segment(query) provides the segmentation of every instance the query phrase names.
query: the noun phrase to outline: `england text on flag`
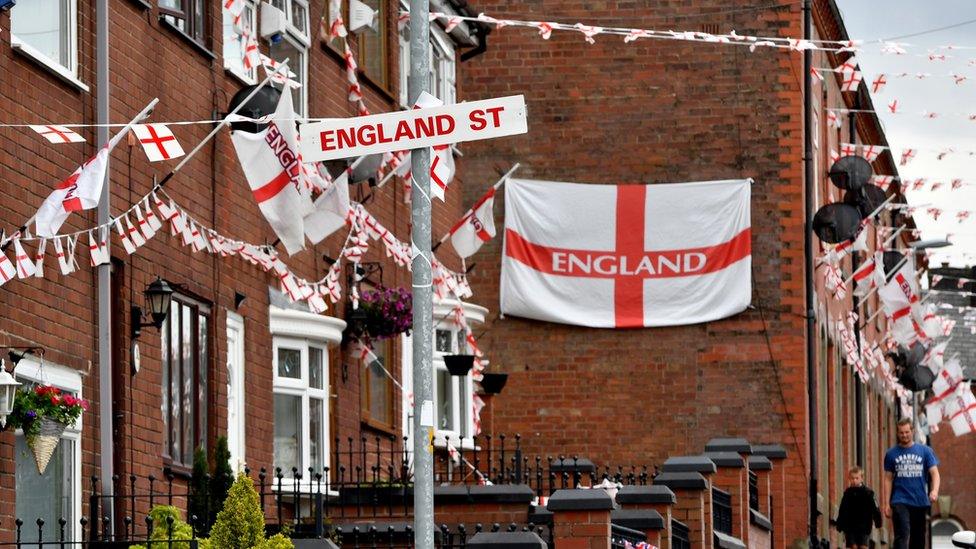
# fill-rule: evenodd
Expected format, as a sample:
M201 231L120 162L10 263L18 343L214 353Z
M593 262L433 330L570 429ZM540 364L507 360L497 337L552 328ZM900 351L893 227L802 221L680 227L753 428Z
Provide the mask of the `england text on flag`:
M649 185L595 185L509 179L506 184L505 239L500 290L500 304L502 313L547 321L603 328L621 328L692 324L727 317L743 311L751 301L750 180L741 180Z
M304 248L304 230L303 217L311 211L312 205L300 192L300 169L291 93L283 92L280 97L277 108L267 128L257 133L233 131L231 137L248 183L262 213L288 252L292 254Z

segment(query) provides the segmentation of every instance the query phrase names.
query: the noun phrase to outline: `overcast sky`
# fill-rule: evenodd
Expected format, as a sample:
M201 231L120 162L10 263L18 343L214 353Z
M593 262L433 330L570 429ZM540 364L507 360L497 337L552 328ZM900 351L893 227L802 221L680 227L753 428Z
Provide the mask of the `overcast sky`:
M947 260L954 266L973 265L976 261L976 214L961 223L956 220L956 211L963 209L976 210L976 123L967 119L970 114L976 114L976 3L971 0L936 0L930 3L911 0L837 0L851 38L864 40L891 39L906 43L907 55L881 55L879 46L869 44L856 56L868 84L881 73L888 75L888 85L872 96L876 108L883 111L880 115L897 162L903 148L920 149L915 159L899 169L905 179L928 178L928 186L936 180L945 184L942 190L907 191L909 203L913 205L929 205L946 210L937 222L921 209L914 214L924 239L940 238L949 233L953 246L935 251L933 258L937 261ZM902 72L931 74L926 79L896 78L890 76ZM890 115L884 106L896 98L902 114ZM960 178L969 184L956 191L949 190L949 181ZM945 62L933 62L928 59L929 52L948 55ZM905 36L952 25L957 27L915 36ZM938 161L939 151L951 148L957 151ZM953 73L969 77L960 86L954 82ZM922 116L923 111L939 113L938 118L929 119ZM937 49L944 45L967 46L956 50Z

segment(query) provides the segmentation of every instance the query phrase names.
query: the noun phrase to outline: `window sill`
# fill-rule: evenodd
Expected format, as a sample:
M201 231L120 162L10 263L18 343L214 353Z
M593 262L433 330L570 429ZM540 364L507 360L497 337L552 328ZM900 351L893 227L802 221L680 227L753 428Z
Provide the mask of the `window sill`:
M396 436L396 428L392 425L386 424L368 417L362 417L361 422L362 426L391 436Z
M63 81L83 92L89 92L90 88L80 80L65 67L55 62L34 48L18 39L12 33L10 37L11 43L11 49L28 58L55 75Z
M161 25L182 38L200 53L212 60L216 59L216 54L206 47L166 18L164 15L160 15L159 21Z
M240 82L246 85L253 85L257 84L257 80L248 76L233 68L224 66L224 69L226 73L232 76Z

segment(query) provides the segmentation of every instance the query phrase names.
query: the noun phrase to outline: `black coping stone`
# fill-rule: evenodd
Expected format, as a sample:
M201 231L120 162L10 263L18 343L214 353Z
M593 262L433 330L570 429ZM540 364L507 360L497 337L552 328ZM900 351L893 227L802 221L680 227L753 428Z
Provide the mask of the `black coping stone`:
M741 468L745 467L745 461L740 454L733 452L718 451L720 452L706 452L706 456L718 467Z
M674 493L669 487L661 485L633 486L629 484L620 488L616 495L616 501L621 504L625 503L629 504L646 503L659 503L672 504L676 503L676 498Z
M611 523L635 530L644 531L653 529L658 530L664 529L665 526L663 517L657 511L648 509L619 509L611 511Z
M760 455L750 455L748 461L749 470L764 471L772 470L772 463L767 457Z
M468 539L466 545L467 549L480 549L484 548L505 549L543 549L547 548L547 544L534 532L480 532Z
M549 498L547 506L549 511L600 510L611 510L613 507L613 501L604 489L563 489L557 491Z
M695 456L674 456L667 459L662 467L662 471L667 472L685 472L714 473L717 469L715 463L705 455L697 455Z
M339 549L337 545L329 539L291 539L295 549Z
M747 440L743 438L733 438L725 437L723 438L714 438L708 441L705 447L705 452L733 452L743 454L750 454L754 452L753 448Z
M754 510L750 510L750 523L758 527L767 531L772 531L772 526L771 521L764 515Z
M673 490L678 489L684 489L703 490L708 487L708 483L704 476L696 472L664 472L655 477L653 483L656 485L661 485L666 486Z
M434 498L435 504L463 503L476 503L480 502L495 503L530 503L535 497L534 491L527 485L490 485L486 486L476 485L447 485L447 486L434 486Z
M591 460L584 458L573 459L573 458L554 459L550 467L550 472L556 473L560 473L564 472L571 473L578 471L584 473L596 472L597 468Z
M740 540L730 535L719 532L714 532L715 540L716 542L715 547L722 549L747 549L745 544Z
M787 456L787 452L784 446L777 444L770 444L768 445L759 445L753 446L753 453L759 455L772 459L785 459Z
M543 525L547 525L551 526L553 523L553 513L544 507L540 506L531 506L528 515L528 521L530 524Z

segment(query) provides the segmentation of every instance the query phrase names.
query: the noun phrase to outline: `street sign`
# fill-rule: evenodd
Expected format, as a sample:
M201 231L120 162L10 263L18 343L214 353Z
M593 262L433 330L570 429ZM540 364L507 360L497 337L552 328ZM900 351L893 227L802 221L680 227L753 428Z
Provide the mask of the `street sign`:
M527 133L526 109L523 95L518 95L423 109L415 109L354 118L332 119L306 124L301 127L301 151L304 162L324 161L380 153L412 149Z

